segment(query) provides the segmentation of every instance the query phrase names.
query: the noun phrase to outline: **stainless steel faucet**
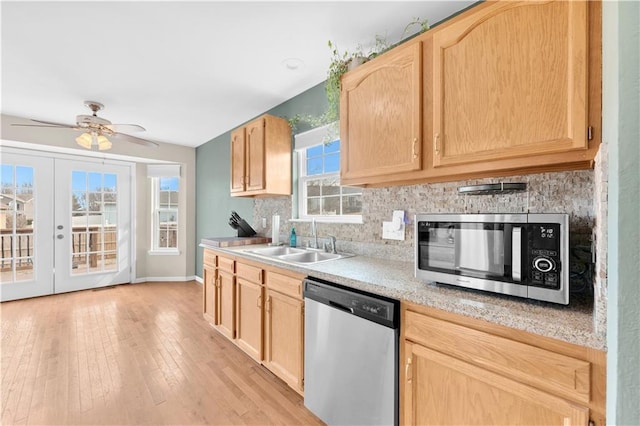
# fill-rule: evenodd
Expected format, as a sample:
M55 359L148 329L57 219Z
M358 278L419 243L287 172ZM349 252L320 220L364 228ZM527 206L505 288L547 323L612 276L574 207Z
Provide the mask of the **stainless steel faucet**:
M330 253L337 254L336 245L336 237L331 235L328 236L329 241L325 244L325 251Z
M317 249L319 248L318 244L317 229L316 222L315 218L312 218L312 223L311 228L313 240L313 248Z

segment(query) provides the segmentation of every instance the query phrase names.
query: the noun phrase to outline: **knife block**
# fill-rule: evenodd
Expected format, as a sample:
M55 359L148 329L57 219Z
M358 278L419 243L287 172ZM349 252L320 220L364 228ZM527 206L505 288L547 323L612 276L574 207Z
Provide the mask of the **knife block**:
M239 226L237 230L237 236L240 237L251 237L255 235L256 235L256 231L243 219L242 218L239 222Z
M255 232L251 233L252 232L248 232L242 228L238 228L237 231L237 236L240 237L251 237L255 235L257 234Z

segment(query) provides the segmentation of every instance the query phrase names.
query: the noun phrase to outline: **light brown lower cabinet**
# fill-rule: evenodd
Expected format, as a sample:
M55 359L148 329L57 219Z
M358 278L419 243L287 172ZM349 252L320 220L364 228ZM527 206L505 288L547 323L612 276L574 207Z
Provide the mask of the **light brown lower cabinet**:
M304 303L302 299L302 275L243 259L236 259L226 254L209 249L205 249L205 259L210 259L204 266L203 315L211 325L255 360L261 363L298 393L303 394L304 326Z
M229 339L235 339L235 288L236 284L235 280L235 276L228 272L218 269L217 286L218 284L218 305L217 309L218 313L218 320L214 327Z
M589 409L568 401L450 356L410 342L405 342L405 352L407 360L407 376L405 380L405 400L414 402L405 405L404 423L414 425L497 425L561 425L565 426L586 425L589 417Z
M264 365L275 374L282 379L291 387L299 393L303 393L303 360L304 304L302 300L267 289L265 328L265 352Z
M204 269L203 286L203 316L213 325L217 325L218 316L217 315L217 277L215 268L212 268L205 265Z
M263 359L263 343L262 334L263 326L263 286L241 278L237 278L236 289L236 344L255 360L259 362Z
M605 409L606 353L482 321L403 302L400 384L401 424L412 425L529 425L562 426L591 424L600 426L605 424Z

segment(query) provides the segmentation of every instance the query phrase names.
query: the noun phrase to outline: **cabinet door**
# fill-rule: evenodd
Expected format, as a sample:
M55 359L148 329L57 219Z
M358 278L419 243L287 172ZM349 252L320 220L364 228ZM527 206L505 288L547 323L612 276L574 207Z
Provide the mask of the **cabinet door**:
M203 316L213 325L218 325L218 316L216 311L217 303L217 278L215 269L206 267L204 269L203 302Z
M216 326L222 334L231 339L235 339L235 277L231 274L218 268L218 308L217 306L218 316Z
M303 332L304 328L303 311L303 301L268 290L265 309L265 344L264 365L299 393L303 393Z
M230 191L231 193L238 192L243 192L245 188L245 128L243 127L235 130L231 133L231 176Z
M410 342L405 342L405 362L403 374L403 387L402 404L403 424L420 425L498 425L586 425L588 421L588 408L572 404L565 400L483 369L455 358Z
M340 105L341 165L341 182L346 183L363 183L362 178L421 170L422 124L421 98L422 94L421 42L406 46L397 48L343 76Z
M433 163L434 167L562 152L587 148L588 92L587 70L588 64L588 26L586 1L545 1L539 2L504 2L487 7L433 33L433 55L432 68L426 72L426 81L432 84L433 110Z
M259 363L263 357L262 342L263 318L262 299L263 301L263 287L241 278L237 278L236 289L236 344Z
M245 165L247 174L246 187L246 191L261 190L265 188L265 119L259 119L252 122L246 126L246 148Z

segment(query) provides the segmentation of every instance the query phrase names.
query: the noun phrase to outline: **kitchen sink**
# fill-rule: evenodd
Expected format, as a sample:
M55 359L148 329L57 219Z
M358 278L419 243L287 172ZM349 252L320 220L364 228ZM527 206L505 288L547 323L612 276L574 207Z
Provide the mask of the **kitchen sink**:
M247 252L261 255L266 256L278 256L295 254L300 253L304 254L307 250L300 248L295 248L284 246L279 246L277 247L268 247L257 249L247 250Z
M282 256L281 259L294 262L301 263L315 263L323 261L339 259L339 258L345 257L339 254L313 251L307 251L307 252Z
M295 248L284 246L278 247L269 247L245 250L245 252L284 262L296 264L312 264L354 256L352 254L340 253L330 253L316 250L300 248Z

